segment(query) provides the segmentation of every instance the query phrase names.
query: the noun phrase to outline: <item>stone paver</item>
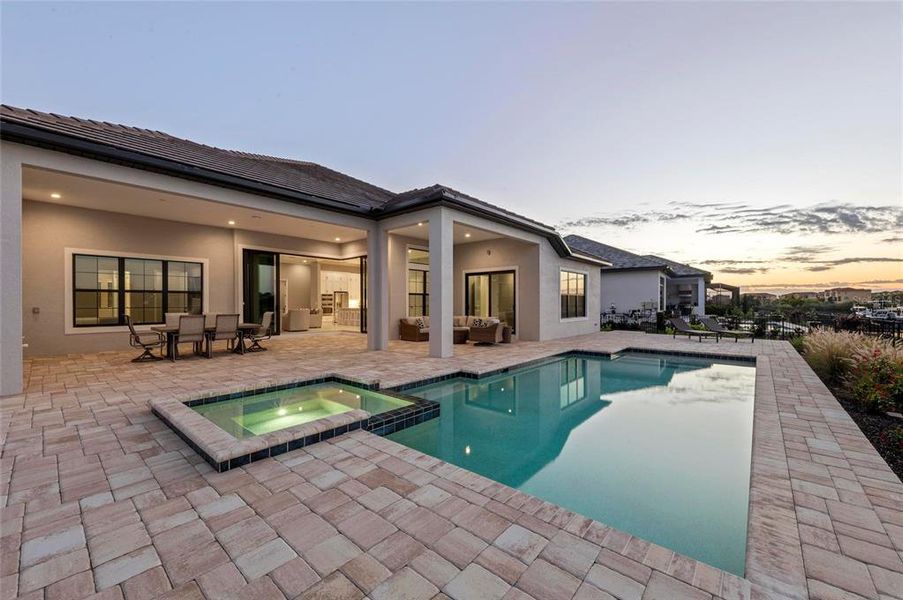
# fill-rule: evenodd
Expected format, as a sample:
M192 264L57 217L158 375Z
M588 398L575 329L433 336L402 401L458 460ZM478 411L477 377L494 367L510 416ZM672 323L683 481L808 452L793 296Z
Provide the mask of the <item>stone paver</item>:
M614 332L542 343L524 342L492 347L456 346L454 359L428 359L425 345L392 341L388 352L366 352L363 337L322 335L272 340L269 353L137 365L128 352L31 359L26 362L27 393L0 399L0 525L0 583L4 597L80 598L98 592L101 598L396 598L619 599L902 598L903 578L903 487L828 391L787 343L766 341L749 344L687 342L660 336ZM370 434L357 432L218 474L147 409L150 398L185 398L332 374L390 386L462 370L479 373L570 350L618 351L628 347L757 356L756 396L746 580Z

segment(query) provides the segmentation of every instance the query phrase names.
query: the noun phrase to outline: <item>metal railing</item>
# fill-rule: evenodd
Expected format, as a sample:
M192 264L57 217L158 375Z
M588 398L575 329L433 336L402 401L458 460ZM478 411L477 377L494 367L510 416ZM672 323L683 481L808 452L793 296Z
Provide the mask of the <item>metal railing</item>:
M880 320L841 316L832 313L786 314L775 313L758 315L752 318L729 316L716 317L725 328L751 332L759 339L789 339L807 334L817 328L830 328L836 331L854 331L867 335L887 339L896 344L903 344L903 320ZM642 311L633 311L629 313L601 313L600 318L601 327L622 330L644 331L648 333L667 333L667 316L661 313ZM692 323L695 319L690 316L687 320Z

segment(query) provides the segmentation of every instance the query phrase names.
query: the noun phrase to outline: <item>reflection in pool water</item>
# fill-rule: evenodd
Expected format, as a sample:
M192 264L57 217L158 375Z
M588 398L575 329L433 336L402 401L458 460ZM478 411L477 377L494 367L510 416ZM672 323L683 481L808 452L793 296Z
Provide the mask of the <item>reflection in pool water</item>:
M626 354L611 359L575 356L481 380L454 379L405 392L441 403L441 417L389 436L393 440L739 575L744 572L755 372L752 364L660 355Z

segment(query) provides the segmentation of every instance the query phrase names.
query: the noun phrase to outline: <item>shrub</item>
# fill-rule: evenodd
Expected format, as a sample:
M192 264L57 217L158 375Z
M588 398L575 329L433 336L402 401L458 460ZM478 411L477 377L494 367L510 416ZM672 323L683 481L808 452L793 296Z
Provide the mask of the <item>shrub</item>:
M864 336L847 332L835 332L827 330L817 330L806 336L802 344L805 358L815 373L825 382L834 385L841 383L854 365L854 355Z
M801 354L804 352L805 336L801 335L797 335L792 337L788 340L795 350Z
M903 426L898 426L882 431L878 436L880 441L887 446L895 448L898 452L903 453Z
M864 410L870 412L903 411L903 362L898 355L897 349L876 347L869 353L862 351L856 353L854 366L848 376L848 382L851 393Z

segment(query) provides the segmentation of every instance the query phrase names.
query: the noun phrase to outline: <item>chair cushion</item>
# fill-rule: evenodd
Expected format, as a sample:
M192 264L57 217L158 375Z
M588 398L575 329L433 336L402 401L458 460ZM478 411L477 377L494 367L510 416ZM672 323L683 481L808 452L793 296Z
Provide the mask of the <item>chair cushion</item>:
M425 328L420 328L419 332L423 334L428 334L429 332L429 328L427 327Z
M453 316L453 326L456 328L467 328L467 322L468 316Z
M418 318L416 317L406 317L401 319L405 324L410 325L415 325Z

